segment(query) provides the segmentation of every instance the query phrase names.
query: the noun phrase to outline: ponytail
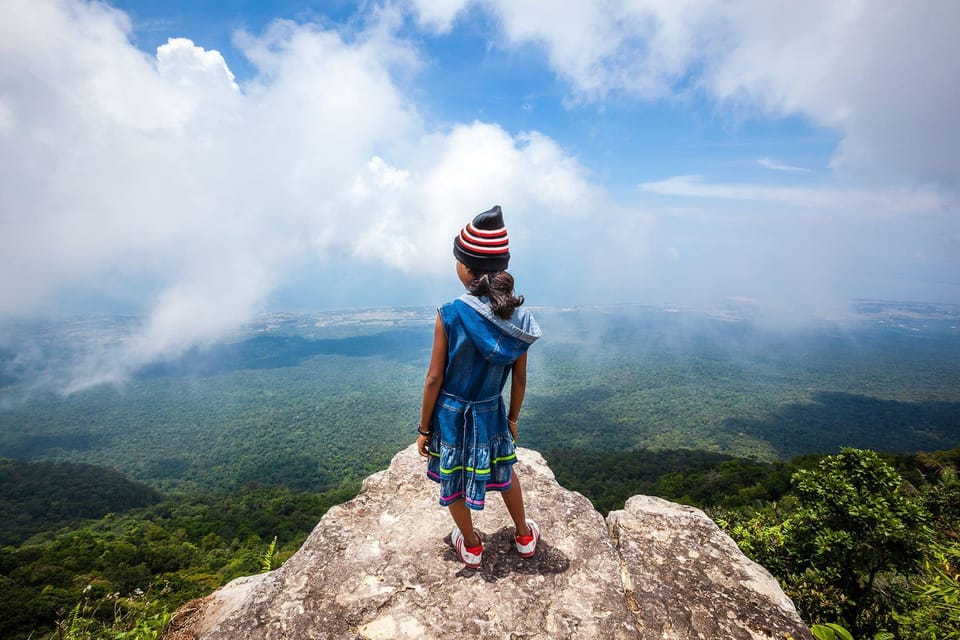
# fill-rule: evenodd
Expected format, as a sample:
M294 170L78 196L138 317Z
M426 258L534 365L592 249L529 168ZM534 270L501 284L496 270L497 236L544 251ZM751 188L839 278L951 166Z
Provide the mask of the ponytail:
M509 319L516 308L522 305L524 301L524 296L514 296L514 279L507 271L481 272L472 271L480 274L470 282L467 288L469 293L477 297L486 296L494 313L500 318Z

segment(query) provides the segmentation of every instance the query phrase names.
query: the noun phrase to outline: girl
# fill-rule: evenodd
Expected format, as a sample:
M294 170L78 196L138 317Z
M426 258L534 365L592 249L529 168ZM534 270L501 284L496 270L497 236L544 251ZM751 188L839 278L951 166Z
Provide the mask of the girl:
M455 523L451 539L459 558L472 570L481 566L482 540L474 529L470 509L483 510L486 491L500 491L515 526L515 546L522 557L533 557L540 535L537 525L526 518L520 482L513 470L518 421L526 383L526 350L542 333L531 313L518 309L525 299L514 295L514 280L506 270L510 258L508 237L498 205L469 222L454 240L457 275L469 293L438 308L431 359L425 382L417 448L420 455L428 459L427 476L440 484L440 504L448 507ZM512 378L509 411L505 411L501 394L508 376Z

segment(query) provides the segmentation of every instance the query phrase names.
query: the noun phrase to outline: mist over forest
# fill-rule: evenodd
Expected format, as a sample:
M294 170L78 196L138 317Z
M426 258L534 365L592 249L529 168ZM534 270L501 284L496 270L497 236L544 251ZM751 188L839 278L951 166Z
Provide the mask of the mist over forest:
M164 490L227 488L250 482L324 491L381 469L395 452L411 442L431 343L432 308L307 314L270 314L228 340L143 366L121 382L102 375L95 366L111 366L111 347L128 335L136 319L106 316L10 326L1 359L0 457L98 463ZM597 451L690 449L771 462L810 452L831 453L846 445L899 453L960 447L960 311L956 306L862 301L852 321L782 328L755 322L744 305L707 310L629 305L562 308L533 307L546 335L531 352L529 384L523 417L521 444L543 451L559 448Z

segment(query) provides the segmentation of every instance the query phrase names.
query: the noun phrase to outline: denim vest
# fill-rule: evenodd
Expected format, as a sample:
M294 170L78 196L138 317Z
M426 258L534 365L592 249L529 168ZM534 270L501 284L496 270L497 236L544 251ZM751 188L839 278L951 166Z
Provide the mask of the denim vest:
M447 362L441 389L431 421L433 433L427 475L441 484L440 504L445 506L464 497L468 508L483 509L486 490L507 490L510 485L510 468L516 458L501 394L514 362L540 337L541 331L531 313L517 309L507 321L494 314L486 299L465 294L458 299L442 306L438 310L447 338Z

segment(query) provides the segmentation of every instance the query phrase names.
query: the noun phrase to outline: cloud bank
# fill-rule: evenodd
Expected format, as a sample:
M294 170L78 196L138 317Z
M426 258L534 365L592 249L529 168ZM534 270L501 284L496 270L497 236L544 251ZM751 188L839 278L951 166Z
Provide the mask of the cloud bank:
M462 123L441 131L429 131L395 78L419 65L419 52L378 23L350 35L312 25L277 21L260 34L238 33L237 45L256 68L256 77L241 88L220 54L181 38L169 39L151 58L131 45L128 16L101 3L22 0L8 3L0 37L1 270L7 275L0 285L0 318L57 309L56 301L77 291L147 302L144 325L118 350L100 356L91 383L122 379L144 363L216 341L262 309L292 263L311 258L334 279L342 265L367 262L425 279L451 270L451 238L468 216L501 201L508 203L512 232L520 244L538 224L538 212L577 218L604 200L587 180L585 170L553 141L534 132L511 135L493 123Z
M493 17L499 27L488 39L491 47L517 51L530 46L543 50L555 74L565 80L573 108L631 101L699 105L705 102L733 123L793 117L838 139L827 167L815 172L764 157L760 164L784 174L782 183L714 180L681 175L639 179L637 200L658 219L652 269L645 273L644 293L666 297L671 294L702 301L706 291L741 291L748 296L777 295L792 313L835 309L846 297L874 297L960 301L960 155L960 133L955 114L960 112L960 56L955 55L955 34L960 26L960 4L946 0L878 5L852 0L814 4L801 2L633 0L587 3L492 0L410 0L421 27L439 36L452 33L477 10Z
M837 132L843 138L833 158L833 167L884 180L893 176L922 182L943 181L956 188L960 182L960 162L953 150L960 146L960 129L954 123L960 99L960 56L955 55L955 34L960 22L960 4L947 0L877 5L857 0L824 3L702 0L620 0L613 2L558 3L547 0L516 2L509 0L411 0L422 26L439 33L449 32L470 7L486 10L498 19L508 46L539 45L546 50L552 69L569 82L574 101L601 102L613 94L642 99L687 98L701 93L731 111L777 117L798 115Z
M955 268L960 240L956 214L958 73L951 37L960 22L956 3L892 6L881 12L852 1L777 11L762 2L577 3L421 1L369 7L362 21L336 27L276 20L259 33L237 32L234 45L255 70L251 79L238 82L221 53L176 36L150 54L133 46L130 18L107 4L82 0L8 0L0 30L0 265L0 319L61 310L65 302L94 298L144 311L144 321L127 340L96 355L69 388L121 380L146 363L217 341L266 307L274 294L301 270L330 290L362 282L346 299L356 304L434 301L432 291L450 291L452 237L469 216L499 202L506 209L517 270L544 302L663 301L728 294L788 291L809 309L852 292L831 285L837 274L858 263L883 264L910 216L939 216L947 222L927 226L929 255L917 258L943 274ZM683 101L705 94L722 112L799 116L840 133L832 169L861 181L827 188L723 183L686 176L650 176L641 182L635 201L615 201L590 168L553 138L536 131L509 131L496 122L428 122L410 87L429 60L416 38L402 37L408 18L437 37L452 33L473 7L496 17L503 47L542 47L554 72L570 84L569 108L582 110L610 99ZM864 232L853 220L866 208L896 220L881 231L870 231L851 252L851 239ZM784 205L793 212L787 223L771 223L768 207ZM783 171L792 165L769 162L766 166Z

